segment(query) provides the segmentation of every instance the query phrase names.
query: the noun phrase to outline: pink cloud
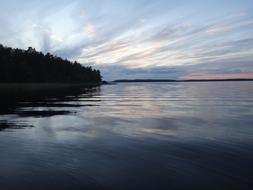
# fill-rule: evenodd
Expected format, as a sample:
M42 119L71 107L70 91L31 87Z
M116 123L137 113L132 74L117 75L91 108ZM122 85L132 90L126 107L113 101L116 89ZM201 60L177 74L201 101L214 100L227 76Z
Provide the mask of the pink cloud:
M182 77L182 79L187 79L185 80L194 79L239 79L237 78L244 79L253 79L253 73L241 73L237 74L194 74Z

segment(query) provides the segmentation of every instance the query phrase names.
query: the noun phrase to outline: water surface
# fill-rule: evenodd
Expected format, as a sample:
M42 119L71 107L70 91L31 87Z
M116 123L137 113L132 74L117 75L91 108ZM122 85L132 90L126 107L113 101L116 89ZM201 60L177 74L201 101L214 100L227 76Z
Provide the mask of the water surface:
M113 85L108 85L75 91L48 94L44 94L2 99L0 111L0 190L34 189L59 189L63 190L94 189L193 189L227 190L234 189L253 189L253 82L198 82L194 83L128 83Z

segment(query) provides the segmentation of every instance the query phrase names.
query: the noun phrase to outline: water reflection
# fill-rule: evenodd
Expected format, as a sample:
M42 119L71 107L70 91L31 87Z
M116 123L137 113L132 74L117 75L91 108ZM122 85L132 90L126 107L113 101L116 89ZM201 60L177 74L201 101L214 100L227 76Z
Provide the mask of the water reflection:
M79 103L84 94L86 98L91 97L94 95L98 95L100 91L100 87L87 87L85 88L75 88L60 90L55 90L36 92L29 92L17 94L11 94L3 96L4 95L0 96L0 114L2 115L0 118L8 119L0 122L1 128L2 130L8 128L13 129L24 128L25 126L30 127L30 125L25 125L20 121L13 121L13 118L21 118L22 121L25 117L36 118L40 118L44 117L46 118L59 115L63 115L74 114L77 108L81 109L79 108L86 106L94 106L87 104L86 105ZM10 120L11 122L7 121Z
M17 123L11 123L5 120L1 121L3 120L0 120L0 132L8 129L23 129L29 127L34 127L34 126L24 123L19 122Z
M234 189L252 189L253 143L253 95L253 82L230 83L165 83L125 84L111 85L56 94L44 94L33 96L19 97L17 101L10 100L7 107L1 107L0 124L0 145L0 189L117 189Z
M81 105L79 100L85 93L85 97L91 97L95 94L99 93L99 87L89 87L85 88L74 88L62 90L35 92L28 92L20 94L11 94L7 96L0 96L0 114L4 115L5 114L16 114L22 117L48 117L56 115L65 115L71 113L71 108L79 108L85 106L90 106L88 105Z

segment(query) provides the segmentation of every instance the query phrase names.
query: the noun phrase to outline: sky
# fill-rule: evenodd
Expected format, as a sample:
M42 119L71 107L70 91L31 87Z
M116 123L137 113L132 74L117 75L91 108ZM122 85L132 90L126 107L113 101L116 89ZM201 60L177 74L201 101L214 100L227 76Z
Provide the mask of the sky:
M247 0L129 0L21 0L0 0L0 44L16 48L26 49L30 46L45 53L49 52L55 55L72 60L76 60L85 66L90 65L97 69L100 69L105 80L126 79L198 79L231 78L253 78L253 0Z

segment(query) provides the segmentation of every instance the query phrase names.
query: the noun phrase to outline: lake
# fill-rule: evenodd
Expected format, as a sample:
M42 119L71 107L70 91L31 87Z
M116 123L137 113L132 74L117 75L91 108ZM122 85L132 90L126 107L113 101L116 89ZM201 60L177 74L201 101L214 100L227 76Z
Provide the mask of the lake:
M122 190L147 189L162 190L175 189L210 190L253 189L253 82L190 82L188 83L123 83L57 93L10 97L1 100L0 117L0 190L7 190L34 189L39 190L73 190L95 189Z

